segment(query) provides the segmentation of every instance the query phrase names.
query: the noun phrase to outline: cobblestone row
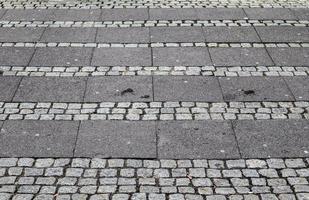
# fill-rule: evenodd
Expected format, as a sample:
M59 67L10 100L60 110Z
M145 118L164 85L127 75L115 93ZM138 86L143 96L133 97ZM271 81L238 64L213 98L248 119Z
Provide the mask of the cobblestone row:
M160 200L164 199L175 200L223 200L227 199L232 200L242 199L249 200L290 200L307 200L309 196L309 158L277 159L271 158L267 159L211 160L150 160L124 159L76 158L72 159L66 158L55 159L51 158L42 158L38 159L28 158L0 158L0 200L7 200L111 200L125 200L129 199L142 200Z
M0 73L4 76L61 76L63 77L70 76L137 76L142 75L174 75L180 76L182 75L199 76L233 77L238 76L309 76L309 67L290 67L286 66L282 67L272 66L244 67L225 67L203 66L192 67L186 66L156 66L152 67L148 66L146 67L134 66L130 67L116 66L109 66L105 67L101 66L95 67L91 66L79 67L27 67L5 66L0 66Z
M209 119L224 120L235 119L242 120L249 119L253 120L270 119L309 119L309 102L303 101L301 102L239 102L219 103L197 102L150 102L146 103L142 102L126 102L78 103L45 103L41 102L35 103L12 103L0 102L0 120L205 120Z
M195 8L208 7L212 8L223 7L288 7L308 7L309 5L308 1L304 0L210 0L206 1L200 0L192 0L188 1L178 0L151 0L153 1L141 0L130 1L124 0L110 0L102 1L94 0L80 1L76 0L72 1L47 1L37 0L33 1L25 0L18 0L6 1L2 0L0 3L0 7L5 8L14 8L33 9L37 8L41 9L60 8L64 9L77 8L89 9L92 8L143 8L147 7L152 8Z
M243 19L241 20L205 20L201 21L197 20L157 20L135 21L106 21L102 22L96 21L0 21L0 27L180 27L197 26L201 27L220 26L290 26L309 27L309 21L307 20L255 20Z
M157 43L81 43L73 42L75 43L69 42L0 42L0 47L37 47L41 48L46 47L77 47L102 48L117 47L122 48L151 47L153 48L170 47L213 47L217 48L217 47L221 48L230 47L242 47L246 48L251 47L257 48L272 47L309 47L309 43L298 42L284 43L286 42L274 43L225 43L205 42L201 42L169 43L163 42Z

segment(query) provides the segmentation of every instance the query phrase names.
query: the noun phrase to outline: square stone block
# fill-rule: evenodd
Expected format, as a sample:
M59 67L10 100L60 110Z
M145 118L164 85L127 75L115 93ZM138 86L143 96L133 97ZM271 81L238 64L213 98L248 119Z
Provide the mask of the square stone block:
M72 157L75 143L76 139L79 122L67 121L32 121L28 120L24 121L16 121L5 121L2 128L0 132L0 155L3 157Z
M96 30L96 28L76 28L66 27L62 27L60 28L47 28L44 33L40 41L45 42L85 42L83 43L90 42L95 42Z
M85 98L85 102L91 102L114 101L118 102L125 101L152 101L153 99L152 84L152 80L150 76L107 76L105 77L93 77L88 79L87 88Z
M222 89L224 100L229 102L234 101L294 101L294 98L283 79L280 77L236 77L230 78L224 77L220 77L219 80Z
M78 138L75 151L74 156L81 157L91 157L114 158L156 158L156 145L155 122L135 121L88 121L83 121L80 126Z
M6 21L49 21L53 14L53 9L8 9L6 13L4 15L1 20Z
M101 20L104 21L128 21L132 20L133 21L144 20L148 20L149 16L148 13L148 9L144 8L135 9L133 8L116 8L114 9L102 9Z
M273 26L270 26L266 27L256 27L256 29L260 37L263 42L309 42L309 28L307 27L302 27L276 26L278 27Z
M86 86L86 78L74 77L76 78L68 77L24 77L20 84L20 85L14 97L14 101L27 102L82 102L83 100L85 90Z
M197 11L198 19L201 20L225 20L223 19L230 20L236 20L245 19L246 17L245 13L244 13L243 9L239 8L197 8L196 11Z
M151 49L149 48L120 48L116 47L114 48L97 48L95 49L92 61L92 65L97 66L147 66L151 66Z
M309 150L309 120L296 120L290 119L288 120L241 120L235 121L234 128L237 138L239 146L241 153L244 158L257 158L280 157L304 157L309 156L304 152Z
M53 21L98 21L100 18L101 10L99 9L55 9L53 13L53 15L50 20Z
M118 28L111 27L107 27L109 28L98 28L98 30L96 38L96 42L109 43L149 43L150 39L149 38L149 28L143 27L126 28L122 28L116 27Z
M167 48L154 48L153 51L153 64L156 66L195 66L212 65L207 48L203 47L174 47L171 47Z
M274 64L264 48L209 48L210 54L212 59L215 66L265 66L263 65L269 66Z
M21 77L7 76L0 76L0 101L10 101L12 100L14 95L21 80Z
M91 54L93 50L91 48L63 47L53 47L49 48L38 48L35 53L30 63L31 66L47 66L51 67L56 66L89 66L90 64Z
M268 51L270 55L274 61L276 65L281 66L301 66L308 67L309 59L309 48L268 48Z
M209 101L214 102L223 101L221 90L217 78L213 77L207 77L185 76L180 77L176 76L154 76L154 100L157 101Z
M18 48L12 47L0 47L0 65L3 66L26 66L28 65L33 54L35 49L34 48L16 47Z
M260 40L254 28L252 27L203 27L203 30L206 38L206 42L260 42Z
M296 20L296 18L292 12L289 8L244 8L244 10L247 15L249 19L270 20Z
M0 42L38 42L44 30L44 28L35 28L37 27L29 28L21 28L23 27L17 28L7 28L1 27L0 30Z
M294 96L296 100L303 101L309 101L309 78L306 76L299 76L295 77L284 77L285 80L290 89Z
M192 8L150 8L149 11L149 16L150 20L194 20L198 19L197 16L196 10Z
M151 42L204 42L205 40L201 27L153 27L151 28L150 29L150 34Z
M204 158L202 159L236 158L240 157L238 150L236 141L230 122L224 121L207 121L172 121L164 122L162 121L158 122L158 157L161 159L195 159Z
M296 17L300 20L309 20L309 8L291 8L291 9Z

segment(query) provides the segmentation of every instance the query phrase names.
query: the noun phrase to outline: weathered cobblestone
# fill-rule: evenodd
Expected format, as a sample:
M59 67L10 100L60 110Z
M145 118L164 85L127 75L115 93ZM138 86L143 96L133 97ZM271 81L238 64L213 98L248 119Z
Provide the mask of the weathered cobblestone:
M28 67L30 66L22 67L0 66L0 70L3 76L56 76L60 77L67 76L65 77L82 76L133 76L156 75L169 75L171 76L176 75L205 76L227 77L244 76L309 76L309 70L307 67L279 66L274 67L270 66L243 67L241 66L226 67L202 66L164 66L155 66L151 67L147 66L139 66L135 67L131 66L126 67L108 66L104 67L96 66L90 68L86 67ZM33 103L23 103L20 107L25 109L33 108ZM81 109L81 105L75 105L69 106L69 109ZM99 113L105 113L109 109L101 109ZM151 107L162 107L159 105L154 105ZM64 116L63 114L62 118L69 118L69 116ZM197 112L201 112L200 108ZM132 115L132 119L136 116ZM49 107L48 103L47 107Z
M234 47L239 48L243 47L248 48L254 48L277 47L291 47L296 48L309 47L309 43L303 42L297 42L289 43L285 42L275 43L220 43L213 42L209 43L198 42L200 43L193 42L180 43L169 43L165 42L159 43L129 43L131 44L123 43L89 43L92 44L90 47L88 43L77 43L65 42L67 43L59 42L17 42L19 43L13 42L0 42L0 47L34 47L38 48L51 47L69 47L100 48L137 48L135 47L143 48L147 48L151 47L151 48L174 47L197 47L220 48L227 48ZM94 67L85 67L84 69L87 73L87 71L92 71ZM0 22L0 28L1 26L1 20Z
M0 27L157 27L177 27L185 26L183 27L192 26L200 26L204 27L215 26L299 26L308 27L309 21L307 20L255 20L243 19L241 20L202 20L204 21L196 20L155 20L133 21L106 21L102 22L94 21L89 21L85 22L81 21L53 21L55 22L47 21L32 21L28 22L22 21L0 21ZM39 43L36 47L42 47L47 46L43 43ZM109 44L103 44L99 47L104 47L109 46ZM48 46L56 46L56 43L52 43ZM70 43L64 43L60 46L66 46ZM154 48L161 45L153 44ZM92 45L86 45L90 47L96 46L91 44ZM258 43L255 47L261 47ZM268 47L274 47L271 43ZM118 44L113 46L118 48ZM72 45L78 47L82 45L80 45ZM248 46L248 45L244 43L244 46ZM18 47L21 44L17 43ZM168 46L175 46L172 44ZM222 46L227 46L223 44ZM294 47L298 45L293 45ZM6 43L3 45L7 45Z
M259 159L237 160L149 160L127 159L100 159L96 158L70 159L65 158L59 159L41 159L18 158L14 159L1 159L4 173L0 173L0 199L8 200L15 199L34 199L41 200L52 199L56 195L58 199L82 200L123 199L152 199L156 200L165 199L205 200L209 199L254 200L262 199L297 200L307 200L309 191L308 170L309 163L304 159L300 158L290 159ZM21 166L25 161L29 161L26 166ZM23 173L15 172L16 169L21 169ZM8 176L10 171L16 175ZM63 163L62 167L59 163Z
M75 103L64 103L65 108L62 108L63 112L68 113L78 113L76 114L70 114L71 118L67 119L57 118L57 116L62 116L62 114L58 114L54 115L50 118L41 118L45 115L37 111L37 109L41 103L34 103L33 108L28 110L28 114L23 114L23 110L17 102L17 106L15 115L19 115L21 119L28 120L29 116L36 115L38 116L38 120L93 120L92 116L99 114L105 117L96 119L99 120L132 120L129 116L138 107L141 112L137 115L139 119L144 121L153 120L201 120L214 119L218 120L231 119L225 116L231 112L235 115L235 119L242 120L250 119L253 120L260 120L259 115L264 114L270 114L270 119L277 119L275 115L280 109L283 112L279 114L288 119L294 119L290 115L294 113L295 109L302 109L302 113L298 113L299 118L309 119L309 102L305 101L301 102L230 102L220 104L204 102L206 106L202 104L203 102L152 102L148 103L126 102L113 103L112 108L108 104L106 108L104 103L91 103L93 109L86 114L78 114L83 111L80 109L73 109ZM298 163L297 159L293 165L288 159L285 164L281 161L277 159L269 159L267 162L258 160L247 160L247 164L249 168L262 168L266 167L267 163L274 168L281 168L287 165L291 168L295 168L304 166L304 163ZM2 107L2 112L0 109L0 120L11 119L12 114L8 113L6 108L9 103L3 102ZM147 118L147 109L151 109L152 103L160 103L161 107L157 107L158 113L152 115L155 117ZM52 159L41 159L34 164L38 167L42 167L51 166L55 160ZM90 164L88 159L74 159L73 163L75 167L88 167ZM245 109L252 106L253 103L259 104L247 115L251 118L242 118L241 109ZM176 162L167 160L161 162L161 166L168 168L176 168ZM123 112L115 117L113 110L119 109L124 103L128 104L126 108L122 108ZM109 164L121 167L124 161L122 160L110 160ZM227 163L231 168L243 166L244 168L244 161L237 161L238 166L234 166L233 161ZM184 116L179 118L178 109L185 109L189 112ZM210 165L218 166L218 168L222 167L220 162L213 161L209 161ZM54 104L49 104L47 113L54 108ZM168 118L164 118L166 110L168 108L170 117ZM209 117L201 118L200 114L207 114ZM196 165L203 166L202 161L197 161ZM108 108L108 110L103 115L100 111ZM76 103L78 105L87 105L87 103ZM102 168L105 165L103 159L101 162ZM236 105L238 103L242 103L241 107ZM94 165L98 165L100 163L94 163ZM29 160L29 165L31 164L31 160ZM14 159L10 161L14 163ZM170 106L174 103L173 107ZM66 162L64 159L62 162ZM150 163L152 161L146 161Z
M31 1L11 0L13 1L2 1L0 6L4 8L13 8L36 9L50 9L54 8L69 9L84 8L82 9L99 8L111 8L115 7L120 8L202 8L207 7L211 8L222 7L283 7L304 7L308 6L308 2L301 0L297 1L293 0L292 1L282 0L264 0L256 1L252 0L240 1L220 0L210 1L205 1L191 0L187 1L175 0L176 1L161 0L149 1L141 0L129 2L124 0L110 1L98 1L94 0L80 1L73 1L57 3L55 2L47 2L39 0Z

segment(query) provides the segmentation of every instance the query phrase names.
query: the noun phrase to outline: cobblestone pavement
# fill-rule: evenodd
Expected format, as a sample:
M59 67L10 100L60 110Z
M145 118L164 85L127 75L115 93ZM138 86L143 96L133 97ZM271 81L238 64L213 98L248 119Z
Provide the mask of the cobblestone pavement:
M0 0L0 200L309 200L309 0L103 0Z
M1 186L0 195L2 199L21 199L50 200L56 199L91 200L109 200L142 199L158 200L163 199L180 200L227 199L269 199L299 199L304 200L308 199L309 186L308 181L309 173L308 160L299 158L289 159L282 159L214 160L152 160L118 159L58 159L7 158L9 159L0 159L0 180Z

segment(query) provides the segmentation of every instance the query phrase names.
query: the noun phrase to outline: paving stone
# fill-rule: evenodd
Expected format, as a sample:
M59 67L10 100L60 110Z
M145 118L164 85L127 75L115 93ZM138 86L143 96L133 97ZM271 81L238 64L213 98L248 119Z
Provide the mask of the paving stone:
M208 121L200 122L192 122L188 121L184 122L175 121L171 122L158 122L158 135L159 139L158 144L158 158L175 158L179 159L188 158L220 158L232 157L236 158L239 157L237 149L236 144L231 128L230 124L225 122Z
M231 78L219 77L219 81L222 88L223 94L225 101L283 101L281 100L289 101L293 101L294 99L293 95L290 92L284 80L278 77L235 77Z
M77 133L78 122L43 121L39 122L37 121L6 121L3 126L1 130L1 140L0 151L1 156L20 157L68 157L72 156L73 149L74 147L74 143Z
M206 42L259 42L261 41L254 28L252 27L203 27L204 35L205 33Z
M293 94L296 100L303 101L308 101L309 99L309 90L304 89L307 88L309 88L309 79L306 77L286 77L284 78L289 88Z
M0 47L0 65L3 66L27 66L34 52L34 48L28 48L20 47L16 48L12 47Z
M249 19L270 20L295 20L296 18L291 11L287 8L244 8L244 10L247 15Z
M309 60L309 48L268 48L267 50L274 61L276 65L281 66L308 66Z
M102 9L101 18L102 21L126 21L130 20L135 21L142 20L146 20L149 18L148 13L148 9L142 9L144 8L138 9L126 8L124 9L120 8L117 8L113 9Z
M239 8L197 8L196 10L198 17L199 20L222 20L226 19L230 20L245 19L246 16L243 10Z
M8 21L45 21L49 20L52 16L53 12L53 10L47 9L9 9L2 18L1 20Z
M25 77L22 81L14 97L14 101L30 101L65 102L79 102L83 101L83 98L86 85L86 78L75 78L53 77Z
M21 80L21 78L19 77L5 77L1 76L0 79L0 101L11 101L14 95Z
M309 126L308 125L308 121L304 120L275 120L267 121L269 120L249 121L239 121L241 120L235 122L234 128L237 138L241 153L245 158L255 158L253 157L267 158L268 156L275 157L285 157L306 156L304 151L309 149L307 149L309 142L308 134L307 134Z
M54 9L53 11L53 15L47 20L54 21L98 21L100 17L101 11L100 9Z
M2 16L8 11L5 9L1 9L0 12L0 18L1 20Z
M119 102L132 101L152 101L153 97L152 96L152 81L151 77L142 76L128 77L123 77L119 76L117 77L111 76L109 77L97 77L89 79L87 84L87 88L85 96L85 101L90 102L113 101Z
M264 48L210 48L209 51L212 59L215 66L254 66L267 65L265 66L273 65L273 63Z
M296 17L300 20L309 20L308 8L291 8L291 9Z
M189 19L193 20L197 19L197 15L195 9L189 8L182 9L176 8L150 8L149 11L149 16L150 20L189 20Z
M149 33L149 29L144 27L126 28L116 28L110 27L112 28L98 28L98 30L96 38L96 42L107 43L148 43L150 42ZM81 29L84 30L84 29L85 28Z
M216 78L208 77L193 77L188 76L184 77L170 76L163 76L159 77L155 76L154 79L154 97L155 101L206 101L215 102L223 100L219 84Z
M207 65L211 65L211 61L209 55L207 51L207 48L196 47L176 48L171 47L169 48L154 48L153 51L153 65L158 66L196 66Z
M136 158L140 157L145 158L152 158L156 157L156 149L155 126L154 122L128 122L124 121L120 122L114 121L88 121L83 123L82 121L80 129L75 152L74 156L109 157L132 157Z
M201 27L153 27L151 28L150 29L150 36L151 42L205 42L205 41Z
M42 42L85 42L83 43L90 42L95 42L96 29L94 28L78 28L67 27L63 28L46 28L46 29L40 40Z
M23 27L17 28L7 28L1 27L0 30L0 42L37 42L40 38L44 30L44 28L39 28L33 27L35 28L21 28Z
M150 66L151 64L151 52L150 48L102 48L98 49L95 49L92 61L92 65L97 66L109 66L113 65L120 66Z
M271 43L278 42L309 42L309 28L305 27L300 27L276 26L278 27L273 26L270 26L266 27L256 27L256 29L258 33L261 38L262 42L273 42Z

